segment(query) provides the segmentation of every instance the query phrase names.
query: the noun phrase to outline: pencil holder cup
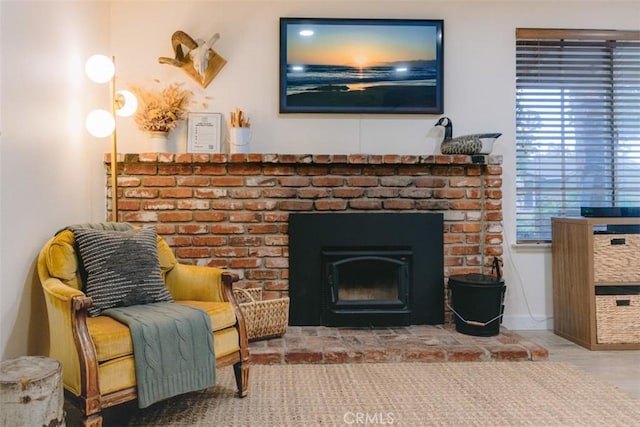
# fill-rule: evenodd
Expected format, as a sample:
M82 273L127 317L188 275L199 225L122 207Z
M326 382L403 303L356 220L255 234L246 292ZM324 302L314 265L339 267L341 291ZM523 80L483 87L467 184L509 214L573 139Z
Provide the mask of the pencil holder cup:
M229 149L230 153L249 153L249 145L251 137L251 132L250 128L246 127L233 127L229 129Z

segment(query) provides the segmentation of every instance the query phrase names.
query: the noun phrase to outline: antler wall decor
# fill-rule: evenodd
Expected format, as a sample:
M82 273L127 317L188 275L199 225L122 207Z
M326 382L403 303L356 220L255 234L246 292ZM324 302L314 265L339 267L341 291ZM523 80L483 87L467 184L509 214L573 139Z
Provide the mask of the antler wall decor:
M214 34L208 41L195 40L183 31L176 31L172 36L171 40L174 53L174 58L162 57L158 58L159 63L172 65L182 69L199 84L205 89L213 79L226 64L226 60L213 50L212 46L220 37L219 33ZM183 53L183 46L188 50Z

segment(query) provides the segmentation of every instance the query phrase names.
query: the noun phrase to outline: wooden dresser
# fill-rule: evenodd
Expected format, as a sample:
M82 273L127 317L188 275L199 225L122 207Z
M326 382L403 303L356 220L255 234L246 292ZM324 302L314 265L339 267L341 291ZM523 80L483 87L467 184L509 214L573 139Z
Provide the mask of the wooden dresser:
M554 333L592 350L640 349L640 234L634 234L640 226L640 218L581 218L552 218L552 240Z

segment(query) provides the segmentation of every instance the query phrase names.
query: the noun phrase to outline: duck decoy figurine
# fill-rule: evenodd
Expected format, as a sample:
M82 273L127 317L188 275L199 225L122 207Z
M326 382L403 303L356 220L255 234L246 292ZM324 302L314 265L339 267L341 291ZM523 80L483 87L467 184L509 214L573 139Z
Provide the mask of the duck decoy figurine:
M434 126L437 127L442 127L444 130L444 139L442 140L450 140L452 137L452 121L447 117L443 117L438 120Z
M443 141L451 138L451 127L449 119L445 117L443 117L428 131L426 137L427 143L434 148L434 154L440 154L440 148Z
M501 136L501 133L479 133L460 136L452 138L452 121L447 117L443 117L437 121L435 127L444 127L444 137L441 146L441 154L463 154L467 155L482 154L490 154L493 148L493 144L497 138Z

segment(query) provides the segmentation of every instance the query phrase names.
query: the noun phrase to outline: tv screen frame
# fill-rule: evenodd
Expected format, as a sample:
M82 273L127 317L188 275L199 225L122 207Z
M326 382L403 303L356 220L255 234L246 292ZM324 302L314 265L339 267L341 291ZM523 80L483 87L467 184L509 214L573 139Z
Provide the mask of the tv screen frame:
M280 72L279 109L280 113L343 113L366 114L442 114L444 110L444 21L440 19L367 19L345 18L284 18L280 19Z

